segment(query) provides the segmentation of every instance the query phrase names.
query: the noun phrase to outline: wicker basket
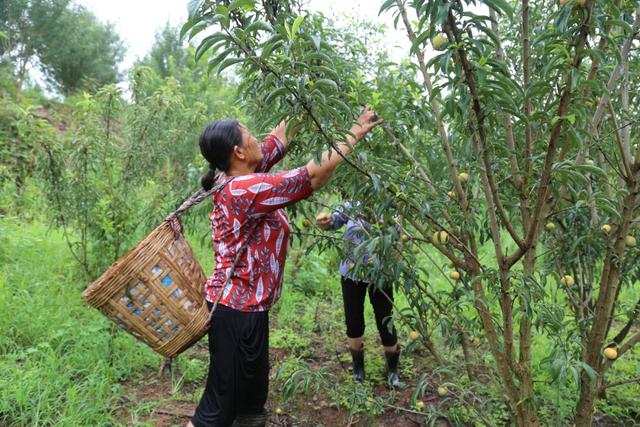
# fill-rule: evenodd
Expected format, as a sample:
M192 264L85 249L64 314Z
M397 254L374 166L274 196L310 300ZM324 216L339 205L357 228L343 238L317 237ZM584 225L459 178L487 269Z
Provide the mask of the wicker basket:
M173 215L158 226L142 241L108 269L102 276L83 292L83 299L128 332L151 347L155 351L166 357L173 357L185 350L206 334L209 314L202 291L206 278L190 247L182 235L182 228L177 215Z

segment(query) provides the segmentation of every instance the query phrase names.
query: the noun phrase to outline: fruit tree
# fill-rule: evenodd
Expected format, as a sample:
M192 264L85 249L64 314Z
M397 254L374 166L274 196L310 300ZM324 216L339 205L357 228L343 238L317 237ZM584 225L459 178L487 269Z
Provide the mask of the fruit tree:
M640 152L637 135L638 91L638 60L639 2L630 0L536 1L484 0L479 8L474 0L385 0L380 11L392 16L390 24L406 29L412 60L391 64L377 48L375 31L368 27L353 31L340 30L322 16L305 12L297 2L270 0L192 0L183 33L191 37L202 36L195 56L209 59L210 69L219 72L233 65L241 80L242 95L258 127L265 128L287 117L302 117L303 135L290 154L295 161L320 152L345 136L360 105L369 104L385 119L384 129L347 161L335 183L368 218L379 218L363 245L379 262L379 281L400 279L416 319L416 333L439 362L447 363L440 341L459 342L470 377L475 357L470 340L482 336L515 425L541 425L541 399L534 385L545 372L575 391L575 425L591 426L595 401L609 386L606 373L640 341L640 333L634 331L640 304L620 297L626 288L635 287L639 272L635 242L640 186ZM547 358L533 364L532 346L541 339L552 344ZM431 279L440 274L450 283L447 292L435 291ZM443 334L436 339L433 332L437 320ZM415 263L418 256L430 264Z

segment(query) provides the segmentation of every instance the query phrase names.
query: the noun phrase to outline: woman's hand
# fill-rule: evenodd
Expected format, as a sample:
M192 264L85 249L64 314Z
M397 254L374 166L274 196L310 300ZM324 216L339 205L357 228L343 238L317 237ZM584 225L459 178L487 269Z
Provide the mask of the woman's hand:
M292 118L288 118L282 121L271 133L277 137L283 144L287 148L290 140L298 133L302 126L303 122L301 117L296 117ZM286 128L289 121L296 121L294 127L290 129L288 135L286 132Z
M317 215L316 220L316 225L321 229L325 230L329 229L330 226L332 221L332 217L330 214L326 213L321 213Z
M311 183L311 187L316 190L324 185L329 180L338 164L342 161L343 158L351 153L355 144L360 140L366 136L368 132L383 122L376 114L376 113L367 107L362 112L356 122L351 129L352 136L350 134L345 142L336 142L332 149L323 153L320 163L318 164L313 160L306 165L308 171Z
M383 122L383 120L379 118L375 112L368 107L366 107L360 115L356 122L352 127L351 132L355 137L355 142L359 141L363 138L373 129Z

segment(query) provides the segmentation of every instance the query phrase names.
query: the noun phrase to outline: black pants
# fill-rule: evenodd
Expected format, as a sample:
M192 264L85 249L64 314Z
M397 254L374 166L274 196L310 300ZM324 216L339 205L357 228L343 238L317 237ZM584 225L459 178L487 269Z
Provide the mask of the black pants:
M197 427L211 427L230 426L238 415L251 415L264 413L268 390L269 359L268 346L268 311L251 313L242 312L219 304L213 314L208 333L209 341L210 362L206 388L191 422Z
M357 282L342 276L342 290L347 331L348 338L358 338L363 336L365 330L364 309L364 300L368 288L369 298L374 310L377 328L384 346L394 346L397 342L397 335L395 327L389 329L389 317L392 312L393 290L391 285L387 286L381 290L377 290L374 286L364 282Z

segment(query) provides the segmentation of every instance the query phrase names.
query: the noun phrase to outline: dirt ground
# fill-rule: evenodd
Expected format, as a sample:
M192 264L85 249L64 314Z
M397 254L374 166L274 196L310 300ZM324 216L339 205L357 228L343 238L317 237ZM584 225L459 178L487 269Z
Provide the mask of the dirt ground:
M352 426L411 427L425 425L419 413L410 409L410 401L413 388L410 383L398 391L394 401L397 405L385 407L384 413L372 418L359 413L350 419L347 409L338 407L320 394L304 395L297 396L287 401L283 401L280 390L272 382L269 399L267 403L269 414L268 426L292 427L297 426ZM150 370L141 379L124 383L125 397L121 405L125 408L121 411L119 417L125 425L144 424L162 427L186 425L194 411L196 404L193 400L184 400L180 396L191 395L195 396L199 391L199 384L183 384L178 398L172 397L172 381L170 373L159 374L159 370ZM313 369L333 363L335 371L349 368L345 362L336 363L336 357L327 357L325 351L321 355L312 355L308 358L314 361L309 365ZM206 348L203 343L199 343L181 357L197 357L205 360L208 356ZM270 354L272 366L276 366L287 354L289 350L279 349L271 349ZM139 405L144 403L150 404L155 407L143 416L136 417L134 413ZM383 384L375 385L375 396L385 396L389 391ZM435 392L421 399L426 405L437 402L439 398ZM445 419L438 421L438 426L450 426ZM280 414L276 413L278 407Z

